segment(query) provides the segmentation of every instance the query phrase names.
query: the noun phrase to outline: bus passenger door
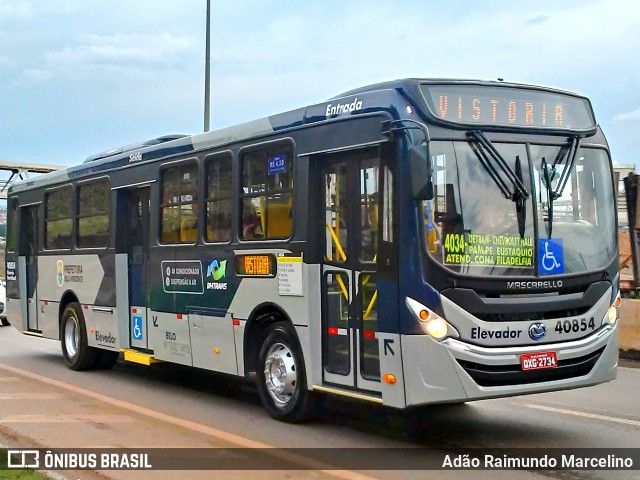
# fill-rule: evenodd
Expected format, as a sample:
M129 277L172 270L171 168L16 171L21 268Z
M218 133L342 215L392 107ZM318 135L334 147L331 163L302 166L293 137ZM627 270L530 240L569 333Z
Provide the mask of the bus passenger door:
M149 295L148 284L149 236L149 211L150 205L149 200L150 187L136 188L129 191L129 197L127 213L128 237L128 254L130 322L130 336L132 348L148 349L148 330L147 326L148 320Z
M26 281L27 303L27 330L32 331L40 331L38 320L37 284L38 276L38 259L37 255L38 249L38 206L30 206L21 208L20 222L19 255L26 258Z
M376 334L378 330L377 305L379 301L377 287L377 251L380 160L377 148L359 151L329 155L322 159L322 176L323 190L319 205L324 225L322 284L323 378L326 383L342 385L370 391L381 392L379 350Z

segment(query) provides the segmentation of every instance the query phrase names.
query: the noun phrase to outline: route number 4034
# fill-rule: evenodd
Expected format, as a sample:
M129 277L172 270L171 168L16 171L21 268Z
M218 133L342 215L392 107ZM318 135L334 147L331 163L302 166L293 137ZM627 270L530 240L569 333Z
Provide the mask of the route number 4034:
M557 321L556 325L554 330L560 334L569 333L574 332L574 333L587 331L588 330L595 330L595 322L593 317L588 320L586 318L560 321Z
M444 245L447 252L456 253L464 253L466 248L466 244L464 235L460 234L447 234L445 237L445 241Z

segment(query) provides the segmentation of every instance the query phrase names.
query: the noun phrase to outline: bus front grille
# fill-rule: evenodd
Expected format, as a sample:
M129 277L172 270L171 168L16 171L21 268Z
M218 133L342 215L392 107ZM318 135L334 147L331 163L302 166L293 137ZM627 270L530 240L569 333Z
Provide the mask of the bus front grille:
M463 360L457 359L462 368L468 373L477 384L484 387L505 386L512 386L572 378L588 375L600 357L605 347L581 357L559 360L556 368L522 371L520 364L501 365L497 366L480 364Z

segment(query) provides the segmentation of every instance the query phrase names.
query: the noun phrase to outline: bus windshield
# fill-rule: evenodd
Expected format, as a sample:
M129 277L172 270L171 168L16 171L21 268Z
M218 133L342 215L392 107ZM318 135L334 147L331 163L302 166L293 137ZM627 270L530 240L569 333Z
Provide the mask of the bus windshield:
M615 251L615 213L608 154L602 149L579 148L573 166L567 173L568 179L560 197L552 200L544 180L544 165L556 163L550 186L553 191L570 159L561 153L568 147L511 143L494 143L495 148L512 170L521 172L522 182L531 195L520 203L503 195L488 170L478 158L477 148L472 142L434 141L430 145L434 175L435 196L433 200L423 201L422 208L425 221L425 245L431 258L454 272L481 275L534 276L584 272L607 267Z

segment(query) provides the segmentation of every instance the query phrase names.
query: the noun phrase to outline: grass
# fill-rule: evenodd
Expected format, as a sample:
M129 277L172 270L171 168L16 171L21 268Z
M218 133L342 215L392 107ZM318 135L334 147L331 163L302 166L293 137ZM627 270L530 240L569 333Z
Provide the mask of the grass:
M48 477L36 471L28 470L0 470L0 479L5 480L41 480L48 479Z

